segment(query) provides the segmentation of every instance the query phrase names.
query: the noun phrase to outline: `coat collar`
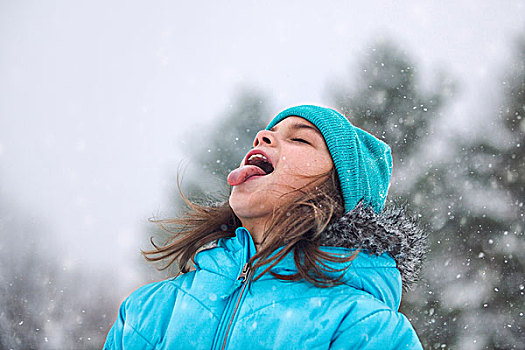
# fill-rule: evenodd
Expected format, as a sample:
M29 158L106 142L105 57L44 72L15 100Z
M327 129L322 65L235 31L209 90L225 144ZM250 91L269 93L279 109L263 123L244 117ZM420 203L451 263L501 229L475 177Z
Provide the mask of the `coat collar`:
M356 258L345 265L326 262L330 267L345 268L342 282L360 290L366 291L396 310L399 306L402 292L402 286L415 281L425 250L425 236L414 220L406 215L405 208L390 207L377 214L371 209L364 208L360 202L355 209L349 212L327 228L321 239L321 249L332 254L350 254L357 249L361 249ZM246 227L238 227L235 232L235 236L221 239L200 251L195 258L197 269L203 269L235 282L243 267L256 253L254 242ZM289 254L271 270L280 274L292 274L297 272L292 254ZM267 273L260 280L275 278ZM334 272L333 276L337 277L342 272ZM262 271L257 270L255 275Z

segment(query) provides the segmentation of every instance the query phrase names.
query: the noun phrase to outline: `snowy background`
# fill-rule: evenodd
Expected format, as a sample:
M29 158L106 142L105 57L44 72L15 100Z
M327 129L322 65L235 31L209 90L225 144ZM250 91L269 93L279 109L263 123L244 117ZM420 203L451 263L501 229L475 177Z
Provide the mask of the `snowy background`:
M246 90L264 97L266 121L285 107L305 103L336 106L333 90L360 77L360 63L375 46L389 41L418 66L418 87L425 91L440 85L439 93L450 96L439 112L440 122L435 134L464 139L486 132L484 128L501 107L506 79L516 66L516 40L525 33L525 0L453 1L231 1L225 2L155 1L4 1L0 1L0 222L3 284L15 289L3 288L0 303L21 304L18 308L0 312L0 347L98 348L117 313L118 305L132 290L158 276L141 260L140 249L148 248L147 240L156 230L147 218L172 215L176 204L176 175L181 163L198 169L199 163L190 145L205 145L210 138L221 138L213 129L220 119L239 110L240 98ZM499 347L486 341L458 338L455 345L473 349ZM442 143L436 141L435 156L447 155ZM523 310L523 291L513 307ZM500 208L499 216L513 218L514 213ZM452 344L427 343L440 349ZM523 326L523 313L515 313L519 323ZM523 244L523 233L517 239Z

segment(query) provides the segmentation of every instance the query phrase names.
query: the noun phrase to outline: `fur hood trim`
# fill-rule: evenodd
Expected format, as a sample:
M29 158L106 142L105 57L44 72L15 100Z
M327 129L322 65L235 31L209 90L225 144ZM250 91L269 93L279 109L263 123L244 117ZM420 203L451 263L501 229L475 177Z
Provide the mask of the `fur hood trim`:
M362 200L356 207L328 227L322 235L321 240L321 245L342 247L353 249L360 249L371 255L380 255L386 252L395 260L401 275L403 289L407 289L417 280L427 248L426 240L427 236L417 223L415 218L410 217L407 212L406 205L400 206L394 205L388 206L379 213L375 213L372 208L364 206Z

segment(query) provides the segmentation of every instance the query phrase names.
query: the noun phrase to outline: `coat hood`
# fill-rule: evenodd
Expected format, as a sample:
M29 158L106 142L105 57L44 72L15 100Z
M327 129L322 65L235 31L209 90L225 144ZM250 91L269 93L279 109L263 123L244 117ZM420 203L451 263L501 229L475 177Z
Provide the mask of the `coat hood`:
M418 225L416 220L408 215L406 206L390 205L379 213L375 213L371 208L365 206L360 201L356 207L327 228L321 239L321 245L359 249L371 255L381 255L387 252L396 262L397 268L400 272L403 286L406 290L417 280L427 248L426 241L426 234Z

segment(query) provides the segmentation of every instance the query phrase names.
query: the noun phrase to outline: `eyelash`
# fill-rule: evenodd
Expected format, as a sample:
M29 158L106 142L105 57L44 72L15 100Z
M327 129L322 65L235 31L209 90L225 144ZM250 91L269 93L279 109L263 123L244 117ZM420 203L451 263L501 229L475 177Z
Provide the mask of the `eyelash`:
M295 141L307 144L311 144L309 142L303 139L299 138L293 138L292 141Z

